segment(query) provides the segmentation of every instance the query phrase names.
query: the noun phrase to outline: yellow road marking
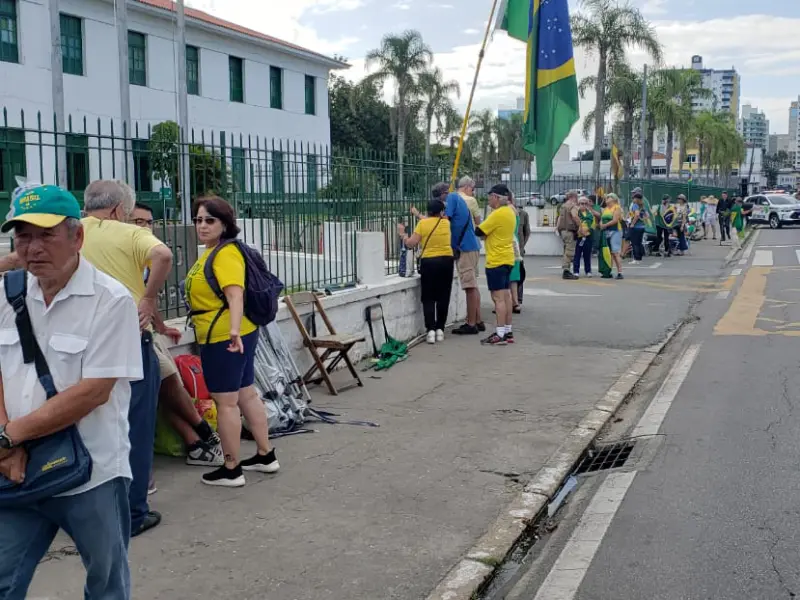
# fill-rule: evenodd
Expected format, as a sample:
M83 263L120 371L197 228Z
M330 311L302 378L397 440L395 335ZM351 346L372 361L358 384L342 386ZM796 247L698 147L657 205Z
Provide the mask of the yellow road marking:
M767 335L767 331L756 329L755 325L765 300L766 276L772 270L768 267L751 267L747 272L736 296L725 314L716 325L714 331L714 335Z

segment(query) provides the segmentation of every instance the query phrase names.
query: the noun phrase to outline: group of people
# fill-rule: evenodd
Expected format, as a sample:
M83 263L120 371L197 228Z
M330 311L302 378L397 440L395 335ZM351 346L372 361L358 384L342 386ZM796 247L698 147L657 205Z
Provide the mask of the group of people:
M489 190L488 201L492 211L484 220L474 196L475 182L467 176L458 181L458 190L451 193L449 184L441 183L433 186L425 215L412 206L411 213L420 219L412 234L407 234L402 223L397 230L407 248L420 248L419 272L427 342L433 344L443 341L451 296L455 268L458 273L460 285L466 296L467 312L465 322L453 330L454 335L476 335L487 330L480 312L480 294L477 281L481 238L485 243L485 273L487 286L492 297L496 319L496 329L480 342L486 345L505 345L513 342L512 314L521 312L525 271L523 259L524 248L530 235L530 221L527 212L516 207L513 195L505 184L497 184Z
M701 217L703 233L703 239L707 239L710 233L714 241L719 234L720 246L727 240L731 241L732 245L738 249L741 245L740 239L746 224L747 217L753 209L744 209L744 199L738 196L734 199L730 198L727 191L723 191L719 199L713 196L701 196L702 212Z
M201 477L204 484L233 487L245 485L243 471L278 472L279 464L270 443L265 409L253 384L257 328L244 314L245 259L235 244L226 243L238 235L233 208L221 198L210 196L196 199L192 212L198 238L207 247L187 275L186 290L207 385L218 408L218 433L200 417L180 380L165 340L180 337L180 332L165 325L157 310L157 298L172 269L172 251L152 233L153 213L146 205L137 204L132 189L122 181L101 180L90 183L84 194L84 215L74 195L54 185L30 185L14 192L11 211L1 231L13 231L15 252L0 260L0 271L21 268L27 272L26 310L43 359L50 371L55 391L49 394L39 358L28 361L26 331L17 328L20 307L0 300L0 475L20 487L26 481L30 444L75 425L91 460L91 476L85 484L26 502L0 505L0 598L24 599L36 567L61 527L73 538L87 571L86 598L130 598L128 540L160 524L161 515L149 507L156 415L159 408L186 443L188 464L215 468ZM240 461L241 413L245 415L258 447L256 454ZM218 296L209 283L209 272L224 294ZM218 246L209 271L205 264Z

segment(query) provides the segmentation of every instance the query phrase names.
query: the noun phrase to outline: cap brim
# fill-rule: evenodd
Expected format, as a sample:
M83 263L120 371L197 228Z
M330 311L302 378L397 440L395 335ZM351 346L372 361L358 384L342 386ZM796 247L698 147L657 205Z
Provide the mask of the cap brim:
M65 216L48 214L33 213L31 214L23 214L8 220L0 227L0 232L6 233L18 223L26 223L43 228L51 228L56 226L63 222L66 218Z

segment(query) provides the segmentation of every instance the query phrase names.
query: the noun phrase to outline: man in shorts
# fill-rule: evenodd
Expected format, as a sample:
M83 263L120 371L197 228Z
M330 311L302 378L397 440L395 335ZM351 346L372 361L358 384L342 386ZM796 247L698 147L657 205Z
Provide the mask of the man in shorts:
M489 193L489 205L493 210L477 229L477 235L485 238L486 258L486 271L487 285L494 303L497 321L496 331L480 343L487 345L504 345L513 341L513 334L511 328L511 319L513 304L510 288L510 275L515 262L514 242L516 227L516 214L509 204L510 192L506 185L499 184L492 187Z
M187 453L186 464L194 466L218 467L225 463L219 437L195 409L192 399L181 382L175 362L169 350L168 343L170 337L176 344L182 336L181 331L166 326L160 314L156 312L153 319L153 327L156 334L153 340L153 348L158 359L160 373L159 406L162 414L184 441ZM153 231L153 210L147 205L137 202L129 220L133 224ZM145 271L145 283L149 273ZM155 488L151 485L151 494Z
M477 227L480 223L482 219L482 214L477 201L474 197L475 181L468 176L462 176L458 182L458 192L467 205L468 208L472 216L474 225Z

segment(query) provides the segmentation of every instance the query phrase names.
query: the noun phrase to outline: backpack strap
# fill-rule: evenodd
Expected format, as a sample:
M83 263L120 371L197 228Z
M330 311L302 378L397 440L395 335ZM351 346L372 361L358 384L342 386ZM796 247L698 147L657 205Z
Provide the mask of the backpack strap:
M224 311L228 309L228 302L213 270L213 263L216 256L221 249L232 243L236 240L230 239L221 242L212 250L208 257L204 266L204 277L212 291L222 303L222 305L210 323L205 343L209 344L212 331ZM205 313L210 311L191 311L193 315Z
M4 279L4 287L7 300L16 314L15 320L22 349L24 364L30 364L34 362L37 376L49 399L56 395L57 391L48 364L35 336L29 312L26 305L27 287L27 271L20 269L5 272Z

